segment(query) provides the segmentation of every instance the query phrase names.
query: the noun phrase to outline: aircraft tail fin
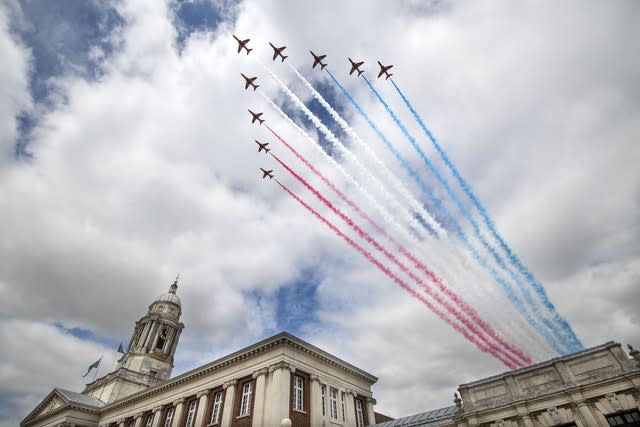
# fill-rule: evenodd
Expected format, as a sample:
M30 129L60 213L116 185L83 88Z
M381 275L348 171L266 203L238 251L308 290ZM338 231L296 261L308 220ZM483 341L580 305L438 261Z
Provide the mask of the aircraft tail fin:
M320 64L321 68L321 70L325 70L323 69L328 65L326 64Z
M286 61L285 60L286 58L287 60L288 56L282 56L282 62Z
M249 54L253 49L254 48L252 48L246 48L247 54L248 56Z

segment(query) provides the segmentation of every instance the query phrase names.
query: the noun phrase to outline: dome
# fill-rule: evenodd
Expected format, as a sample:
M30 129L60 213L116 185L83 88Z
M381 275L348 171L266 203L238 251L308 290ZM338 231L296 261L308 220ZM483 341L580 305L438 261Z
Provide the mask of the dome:
M179 275L170 287L169 291L160 295L154 302L168 302L173 303L181 307L181 302L180 298L176 294L178 285L178 281Z
M168 302L173 303L181 307L181 302L180 298L174 293L168 292L162 294L156 298L157 299L153 302Z

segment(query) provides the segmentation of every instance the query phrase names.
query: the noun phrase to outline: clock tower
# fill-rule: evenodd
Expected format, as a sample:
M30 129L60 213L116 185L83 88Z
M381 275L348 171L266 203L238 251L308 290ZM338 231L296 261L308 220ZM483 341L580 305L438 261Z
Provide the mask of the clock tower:
M178 279L177 277L167 292L160 295L152 302L144 316L136 322L131 338L126 351L117 363L113 371L87 385L83 393L90 395L106 403L122 398L148 387L156 385L170 378L173 366L174 356L180 335L185 325L180 322L181 310L181 301L177 295Z

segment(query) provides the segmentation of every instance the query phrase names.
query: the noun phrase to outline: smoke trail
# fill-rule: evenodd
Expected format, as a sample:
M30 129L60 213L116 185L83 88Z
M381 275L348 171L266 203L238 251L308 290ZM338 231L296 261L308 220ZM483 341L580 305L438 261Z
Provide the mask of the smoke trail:
M340 126L346 134L350 136L359 146L363 148L372 159L379 169L385 176L385 177L409 203L419 214L430 227L435 230L439 237L446 236L446 232L442 227L417 200L413 197L405 186L400 181L366 144L362 140L348 124L331 106L313 86L300 74L296 68L289 64L289 66L297 76L313 94L313 95Z
M340 142L335 136L306 106L284 83L277 75L264 65L266 70L274 80L278 83L281 88L294 103L316 127L319 130L325 135L328 140L334 144L344 155L348 156L357 167L360 172L366 176L368 180L372 183L399 212L403 212L405 218L414 228L417 233L425 227L409 212L403 206L392 193L388 191L385 185L366 168L362 164L357 157Z
M310 143L314 147L321 153L324 158L338 170L346 180L355 187L362 196L366 198L371 205L384 219L387 223L392 225L397 232L402 236L405 241L419 242L419 240L398 223L390 212L386 209L351 175L332 157L327 154L322 147L301 128L268 97L264 93L260 92L263 97L272 107L276 111Z
M368 251L346 235L327 219L296 195L276 178L275 182L286 192L329 228L337 235L342 238L351 246L365 257L370 262L402 288L415 298L422 302L438 316L480 349L482 351L490 354L505 364L508 368L513 369L517 368L510 360L503 357L500 353L496 353L490 349L487 345L460 325L448 317L428 300L413 289L404 281L378 260Z
M405 256L435 284L439 290L451 299L457 305L494 340L519 358L526 365L532 364L532 360L519 349L505 341L485 322L479 316L462 298L452 291L431 271L405 248L383 230L356 205L290 145L267 125L267 129L318 177L327 185L348 205L360 216L382 234ZM400 265L393 255L384 250L374 238L368 235L335 207L314 188L292 170L278 158L272 154L277 161L331 209L353 228L362 237L364 233L368 242L373 241L374 247L381 251L405 272L424 287L427 286ZM446 303L434 297L440 304L444 304L448 310L456 310ZM428 288L424 289L433 297ZM458 320L465 322L457 316Z
M407 98L394 81L395 80L391 79L393 85L414 117L425 134L429 139L443 161L449 169L463 190L477 209L483 219L483 221L498 245L517 269L527 280L532 286L534 290L543 304L552 316L554 321L561 325L565 332L566 336L571 342L573 352L582 350L583 346L575 334L568 322L557 313L544 288L520 261L496 230L495 225L488 212L481 203L468 184L460 174L456 167L451 161L446 153L426 126Z
M561 342L557 342L557 337L548 334L547 329L557 333L557 328L543 316L539 315L536 302L532 297L527 288L523 286L514 273L505 265L504 261L488 243L481 233L475 221L464 207L447 182L427 157L423 150L418 146L415 140L408 131L386 102L365 76L362 77L371 90L418 153L427 166L445 188L454 202L463 214L472 225L474 232L486 250L490 252L494 259L501 268L505 270L516 283L525 300L534 312L542 321L541 325L527 314L533 323L529 322L539 333L543 334L551 346L560 354L566 354ZM455 228L458 235L473 253L475 259L483 265L488 266L487 261L479 255L477 251L470 243L460 225L446 208L439 202L437 206L451 225ZM496 272L495 277L499 282L503 282L510 290L515 299L511 299L526 312L526 308L522 304L511 288ZM494 271L493 267L490 267Z
M356 101L347 90L331 72L327 69L326 71L334 82L351 103L358 112L367 122L382 141L387 148L394 156L408 173L412 176L421 188L430 198L430 200L435 200L432 191L426 183L425 183L417 172L399 152ZM539 340L540 335L536 333L532 335L532 340L536 342L534 346L526 346L533 348L546 348L546 342ZM549 351L545 351L540 354L539 360L545 359L549 355ZM484 293L480 292L482 290L478 288L478 294L484 298ZM453 252L459 256L464 256L456 250ZM517 319L524 315L522 313L517 313ZM506 296L511 299L511 295L507 290ZM461 271L466 272L469 268L462 268ZM521 310L523 305L515 303ZM477 277L470 281L475 284ZM447 271L444 266L439 269ZM499 283L504 286L504 281ZM492 312L494 318L496 313ZM433 204L438 205L439 201ZM532 322L527 322L530 326ZM447 266L451 263L448 261ZM494 278L495 281L495 274L493 274ZM498 323L503 325L503 322Z

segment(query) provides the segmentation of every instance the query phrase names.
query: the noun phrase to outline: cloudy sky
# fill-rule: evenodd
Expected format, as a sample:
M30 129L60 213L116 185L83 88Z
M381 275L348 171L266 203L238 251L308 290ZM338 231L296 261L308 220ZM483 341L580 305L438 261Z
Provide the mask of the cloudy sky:
M80 1L1 0L0 11L0 257L0 426L15 425L55 386L81 392L86 366L104 354L103 374L114 364L116 344L129 339L134 323L179 274L185 328L176 357L176 375L284 329L378 376L376 410L397 417L450 405L457 385L508 369L468 341L390 280L270 181L260 180L259 166L275 170L276 177L347 232L345 226L270 158L256 152L254 140L259 138L327 195L331 194L262 127L249 124L248 108L264 112L268 123L357 201L365 204L354 190L257 92L244 91L240 72L258 76L259 87L325 147L328 143L282 93L260 64L265 61L337 134L345 137L286 65L297 67L353 126L362 138L427 208L433 207L324 73L311 68L309 49L324 54L331 70L434 189L437 183L362 80L348 75L348 57L365 61L365 72L417 137L420 132L389 82L375 79L378 61L394 64L394 77L488 210L505 240L546 289L559 314L567 320L586 348L611 340L639 345L640 263L640 53L639 2L383 1L324 2L192 0ZM461 282L451 284L525 347L534 340L514 310L505 308L497 286L467 287L468 282L490 280L474 267L465 269L451 258L461 246L450 232L451 243L438 242L421 252L426 262L445 264ZM271 63L269 42L286 46L287 63ZM232 34L251 39L252 55L238 55ZM335 159L354 172L350 161L329 148ZM368 185L367 176L353 172L357 180ZM423 143L428 155L438 156L427 142ZM441 187L436 196L450 204Z

